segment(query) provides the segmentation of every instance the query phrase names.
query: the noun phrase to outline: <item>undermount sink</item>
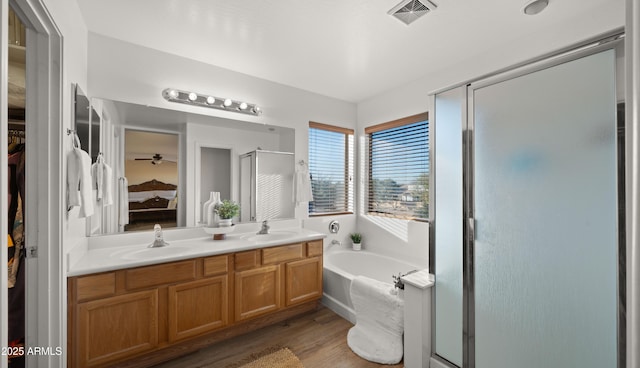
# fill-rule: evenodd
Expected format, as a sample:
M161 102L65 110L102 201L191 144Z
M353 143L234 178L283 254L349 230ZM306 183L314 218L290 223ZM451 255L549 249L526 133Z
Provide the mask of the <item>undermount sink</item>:
M273 231L267 234L250 234L242 235L241 238L248 241L266 241L281 240L289 238L297 233L293 231Z
M125 259L134 260L144 259L152 257L165 256L169 256L178 255L185 252L190 248L184 247L165 246L165 247L150 248L146 248L135 251L121 254L121 258Z

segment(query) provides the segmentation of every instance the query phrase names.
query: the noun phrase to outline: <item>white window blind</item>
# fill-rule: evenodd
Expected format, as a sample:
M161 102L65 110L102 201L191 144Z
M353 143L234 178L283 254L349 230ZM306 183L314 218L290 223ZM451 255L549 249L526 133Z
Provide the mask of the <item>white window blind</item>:
M428 114L425 113L367 128L365 132L368 137L368 170L369 174L367 211L369 215L379 215L410 219L428 219L429 202L429 133Z
M353 212L353 187L352 183L353 171L353 130L318 123L310 122L309 127L309 167L314 201L309 203L309 215L321 215Z

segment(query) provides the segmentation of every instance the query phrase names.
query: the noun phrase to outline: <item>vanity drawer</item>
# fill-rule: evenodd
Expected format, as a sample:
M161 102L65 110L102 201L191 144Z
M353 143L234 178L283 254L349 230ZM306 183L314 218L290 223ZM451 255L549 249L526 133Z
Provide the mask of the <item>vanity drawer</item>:
M115 294L116 286L116 281L115 272L104 273L95 275L80 277L76 279L76 283L77 301L84 301L97 298L111 296Z
M126 270L126 288L129 290L142 288L183 281L194 280L196 276L196 260L189 260L187 261L175 262Z
M307 257L312 257L319 256L323 254L323 240L316 240L307 243Z
M294 244L275 247L270 248L266 248L262 250L262 263L267 264L276 263L303 258L305 257L304 251L303 244L299 243L300 244Z
M218 274L227 273L228 271L228 258L227 254L222 256L208 257L203 259L204 265L204 276L209 276Z
M253 250L249 251L241 252L235 254L235 271L250 269L255 267L259 265L259 258L258 254L259 250Z

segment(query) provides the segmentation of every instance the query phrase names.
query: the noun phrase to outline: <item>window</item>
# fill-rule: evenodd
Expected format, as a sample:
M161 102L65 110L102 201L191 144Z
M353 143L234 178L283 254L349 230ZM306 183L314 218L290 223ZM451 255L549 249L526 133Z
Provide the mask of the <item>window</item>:
M314 200L309 203L309 212L310 216L353 212L353 188L352 184L353 168L353 130L318 123L309 122L309 168L311 176L311 183Z
M407 219L428 219L429 213L429 134L428 113L424 113L402 119L366 128L365 131L368 141L368 197L367 210L369 215L379 215Z

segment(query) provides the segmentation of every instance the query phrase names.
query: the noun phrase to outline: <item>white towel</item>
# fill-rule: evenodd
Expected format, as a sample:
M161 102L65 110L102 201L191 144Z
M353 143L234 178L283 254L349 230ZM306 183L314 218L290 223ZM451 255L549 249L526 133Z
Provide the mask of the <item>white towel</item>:
M313 201L313 196L310 175L308 171L305 166L297 165L296 172L294 176L294 198L293 198L296 203L307 202Z
M103 205L106 206L113 204L113 188L112 181L113 179L112 170L109 165L104 162L101 156L99 156L97 161L93 164L91 169L92 177L92 187L96 189L96 197L97 201L102 201Z
M103 168L104 172L103 179L103 206L113 205L113 171L111 167L107 164L103 162Z
M129 212L128 189L128 181L126 177L121 177L119 181L118 196L118 201L119 205L118 212L119 210L118 223L121 227L122 226L129 224Z
M402 337L404 330L404 301L401 296L391 293L394 289L393 285L363 276L356 276L351 283L350 293L356 316L356 325L349 330L347 338L348 345L353 351L364 359L383 364L397 364L403 357L403 346Z
M68 201L69 209L76 206L80 206L80 210L79 217L88 217L92 215L94 211L93 204L91 182L91 159L87 152L83 151L80 147L80 141L76 134L74 133L72 150L67 154L67 183Z

